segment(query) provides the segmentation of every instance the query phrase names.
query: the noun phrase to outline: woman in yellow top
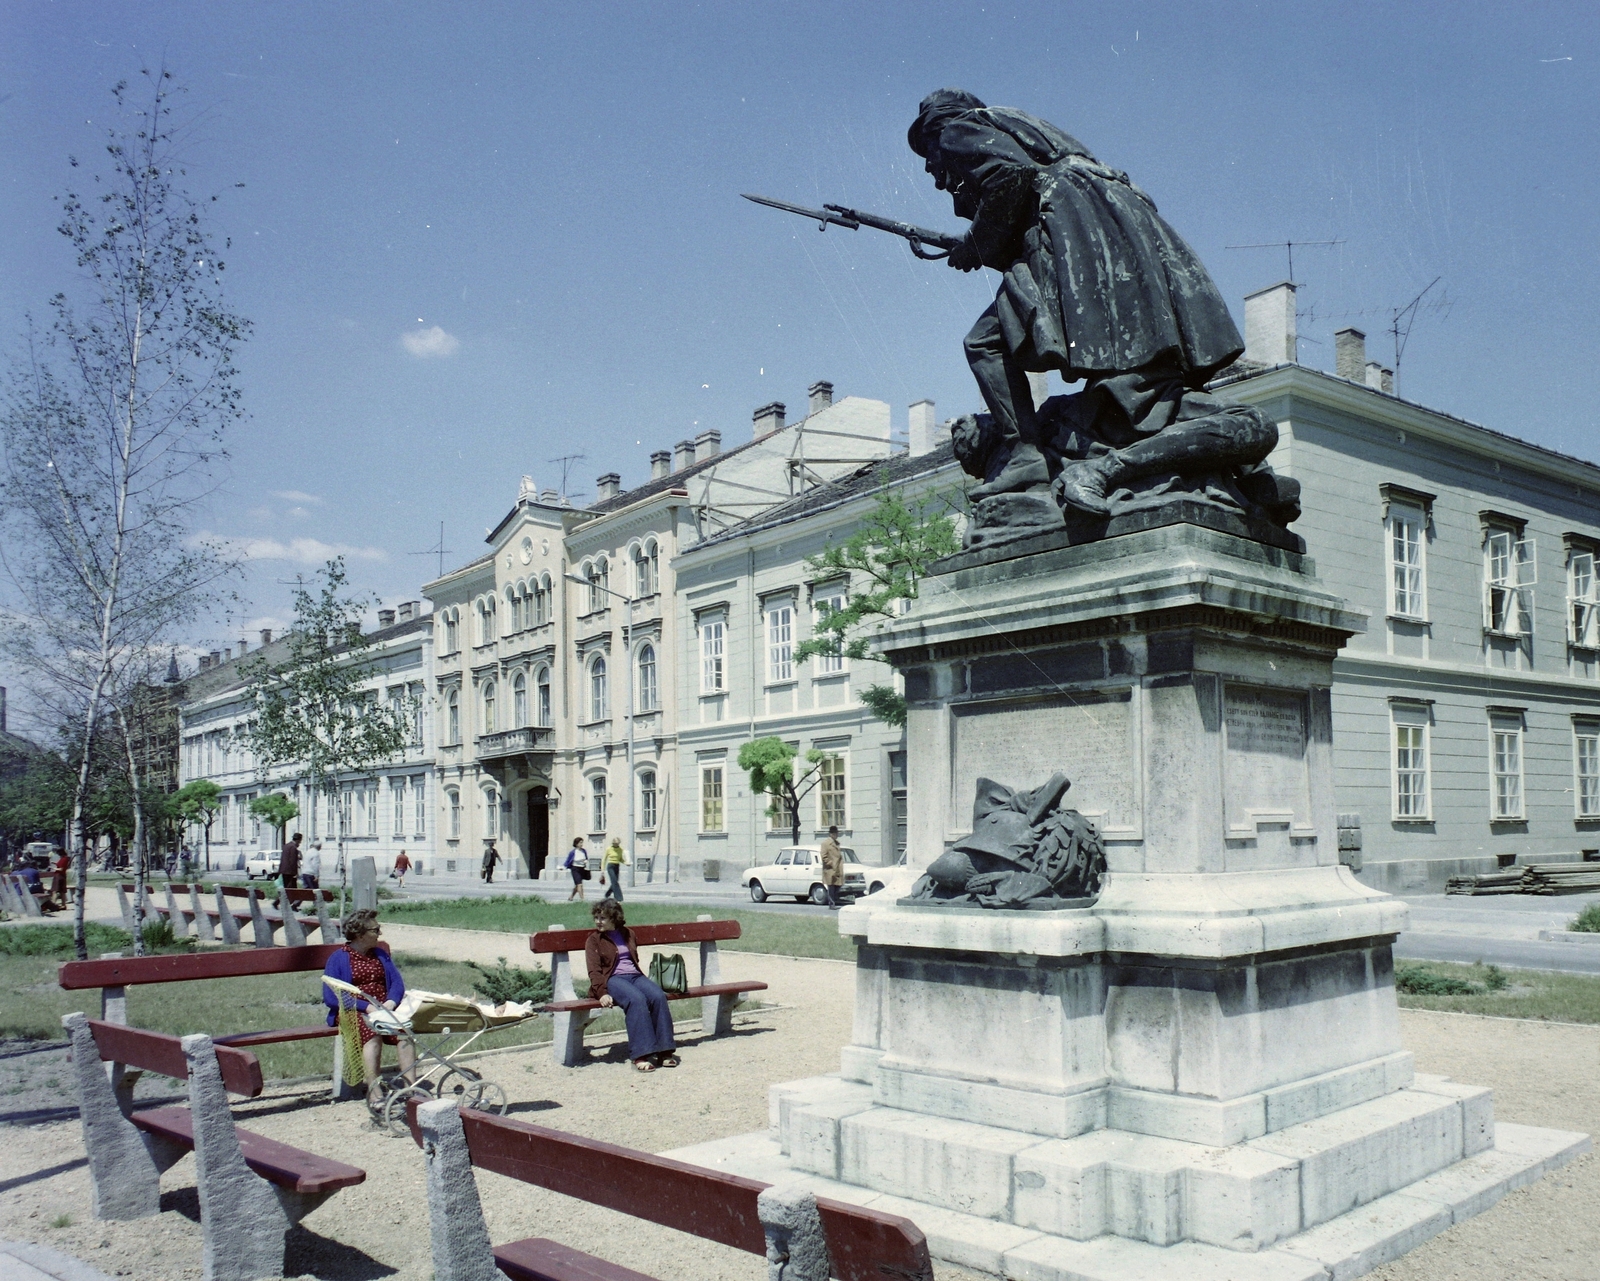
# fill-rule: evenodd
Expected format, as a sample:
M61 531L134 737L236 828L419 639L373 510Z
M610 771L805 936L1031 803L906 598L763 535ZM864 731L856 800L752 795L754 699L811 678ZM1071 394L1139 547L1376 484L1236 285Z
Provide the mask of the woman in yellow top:
M623 902L623 895L620 883L620 868L628 863L628 858L621 845L619 837L613 836L610 842L603 852L602 863L608 882L603 898L613 899L618 902Z

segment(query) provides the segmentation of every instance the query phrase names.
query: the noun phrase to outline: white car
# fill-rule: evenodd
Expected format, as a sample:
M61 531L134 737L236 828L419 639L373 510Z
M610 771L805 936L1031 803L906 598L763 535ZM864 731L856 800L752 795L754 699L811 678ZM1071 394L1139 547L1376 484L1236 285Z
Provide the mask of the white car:
M822 883L822 868L819 845L783 848L773 863L748 869L741 875L741 884L748 888L753 902L761 903L771 896L792 896L798 901L809 901L821 905L827 902L826 891ZM853 849L841 848L844 864L844 882L840 889L841 897L858 897L882 888L882 881L875 878L869 888L866 872ZM876 878L880 869L872 869Z
M248 880L252 880L259 876L270 879L278 875L280 867L280 854L276 852L258 852L247 859L245 867Z

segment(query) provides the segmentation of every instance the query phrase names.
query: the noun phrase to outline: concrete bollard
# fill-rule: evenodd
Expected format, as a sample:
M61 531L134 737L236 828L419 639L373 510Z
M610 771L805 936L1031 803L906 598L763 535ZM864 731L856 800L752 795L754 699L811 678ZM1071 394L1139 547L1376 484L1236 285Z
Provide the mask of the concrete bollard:
M375 860L374 856L361 856L350 859L350 872L354 909L377 909L377 884Z
M457 1100L435 1100L421 1104L417 1113L426 1165L426 1186L435 1281L500 1281L467 1147Z
M805 1185L797 1182L765 1188L758 1196L758 1212L766 1238L768 1269L768 1281L828 1281L832 1274L826 1240L815 1196Z

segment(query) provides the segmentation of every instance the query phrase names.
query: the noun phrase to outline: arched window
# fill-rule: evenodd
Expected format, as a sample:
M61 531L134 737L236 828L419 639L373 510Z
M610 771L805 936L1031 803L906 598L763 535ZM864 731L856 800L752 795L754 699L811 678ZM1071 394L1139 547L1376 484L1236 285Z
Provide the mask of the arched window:
M494 838L498 836L500 804L497 790L492 786L485 789L483 794L484 812L484 835L488 838Z
M596 655L590 666L590 691L589 706L591 722L598 722L606 719L608 702L607 693L607 676L605 657Z
M496 733L495 703L496 697L496 683L492 680L486 682L483 688L482 702L483 706L483 718L482 733L487 734Z
M606 832L607 821L608 784L605 775L596 775L590 779L591 799L591 826L590 831L592 835L602 835Z
M459 612L453 609L446 612L443 619L444 633L444 641L443 648L446 653L455 653L459 648Z
M455 789L446 789L446 795L448 810L448 835L452 838L459 838L461 834L461 815L460 792Z
M655 594L660 588L658 575L657 546L653 540L634 550L634 562L636 589L636 595L641 598Z
M608 592L609 567L606 559L602 558L586 569L585 576L589 583L587 612L593 613L606 608L608 601Z
M540 667L535 673L537 724L542 727L552 726L552 712L550 670L546 667Z
M516 594L513 587L508 586L505 591L505 595L507 607L507 616L506 629L508 635L520 630L520 625Z
M457 744L461 743L460 724L459 692L452 688L447 695L446 702L446 742L450 744Z
M513 703L513 728L521 728L528 725L527 683L525 674L518 673L514 680Z
M652 711L658 708L658 694L656 653L652 644L646 643L637 650L637 711Z
M551 584L548 576L543 576L535 586L534 603L535 624L539 625L551 621Z

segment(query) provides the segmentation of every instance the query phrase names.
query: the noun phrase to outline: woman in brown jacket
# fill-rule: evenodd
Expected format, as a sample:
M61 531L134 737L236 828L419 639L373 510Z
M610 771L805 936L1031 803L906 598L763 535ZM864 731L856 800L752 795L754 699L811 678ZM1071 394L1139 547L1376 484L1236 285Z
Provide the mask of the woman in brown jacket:
M640 952L633 932L626 927L622 904L608 898L594 904L590 911L596 927L586 943L587 971L590 977L590 998L598 1000L603 1009L621 1005L625 1016L630 1055L637 1071L650 1073L658 1067L677 1067L672 1021L665 992L639 968Z

